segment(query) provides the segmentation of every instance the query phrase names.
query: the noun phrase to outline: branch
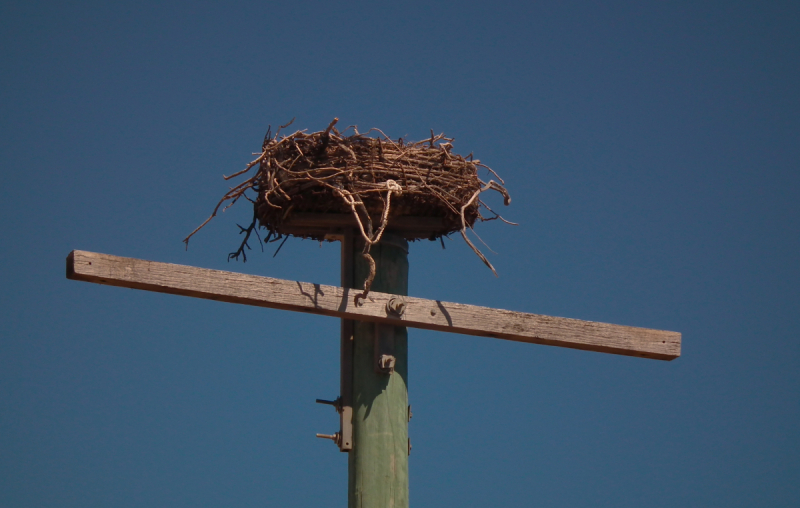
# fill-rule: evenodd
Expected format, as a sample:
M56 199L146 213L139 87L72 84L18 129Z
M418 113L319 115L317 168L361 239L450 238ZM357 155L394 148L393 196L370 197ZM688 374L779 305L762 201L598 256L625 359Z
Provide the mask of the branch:
M238 261L240 254L242 257L243 262L247 262L245 250L244 252L245 246L249 251L252 248L247 244L251 234L255 231L263 253L263 245L256 229L257 220L257 214L254 209L254 215L251 224L246 228L245 228L238 224L237 225L240 229L239 234L246 233L245 237L237 251L228 254L228 260L229 262L232 258Z

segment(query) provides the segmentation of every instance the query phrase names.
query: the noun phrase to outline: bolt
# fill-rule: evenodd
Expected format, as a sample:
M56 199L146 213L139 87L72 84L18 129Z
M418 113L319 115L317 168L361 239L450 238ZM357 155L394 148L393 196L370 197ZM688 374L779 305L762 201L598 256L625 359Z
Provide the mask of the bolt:
M341 440L341 436L340 432L336 432L335 434L331 435L317 433L316 436L317 438L330 439L334 441L337 445L339 445Z
M394 371L396 360L395 356L389 355L381 355L378 362L378 366L382 371L390 373Z
M398 316L402 316L404 312L407 305L403 297L399 296L392 296L389 300L386 305L387 311Z
M337 397L335 400L331 401L330 400L316 399L316 403L321 404L332 405L337 412L341 412L341 408L342 406L341 401L341 397Z

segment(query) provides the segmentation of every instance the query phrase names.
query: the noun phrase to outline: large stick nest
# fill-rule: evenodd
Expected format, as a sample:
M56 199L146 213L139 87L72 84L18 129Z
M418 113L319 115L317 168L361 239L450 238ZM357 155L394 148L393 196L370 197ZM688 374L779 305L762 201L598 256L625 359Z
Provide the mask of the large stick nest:
M503 196L505 205L510 204L510 197L498 175L471 155L465 157L452 153L452 139L440 134L418 142L393 140L376 128L362 134L352 125L340 133L335 127L337 118L323 131L308 133L304 130L281 136L282 125L274 135L268 130L260 154L242 170L224 178L228 180L243 175L257 166L256 174L232 188L223 196L211 216L184 240L188 244L189 238L212 219L224 203L226 209L243 197L254 203L254 216L250 227L241 229L246 235L239 250L229 256L238 259L257 224L268 230L267 239L288 236L283 229L298 213L352 214L365 244L364 254L374 269L374 262L369 254L370 246L379 242L385 230L391 230L393 219L403 216L440 218L441 229L417 233L405 231L404 236L410 239L429 238L434 239L459 231L466 242L494 273L494 268L466 234L476 221L503 219L489 208L480 198L482 191L495 190ZM483 168L500 181L479 179L478 168ZM256 194L255 201L245 194L250 189ZM482 210L492 214L484 217ZM369 291L370 279L364 289ZM354 133L345 136L351 128Z

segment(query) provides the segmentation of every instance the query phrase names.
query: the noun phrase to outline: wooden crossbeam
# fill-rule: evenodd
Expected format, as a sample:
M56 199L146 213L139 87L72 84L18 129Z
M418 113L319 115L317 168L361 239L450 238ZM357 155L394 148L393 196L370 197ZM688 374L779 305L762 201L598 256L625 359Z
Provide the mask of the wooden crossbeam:
M387 310L387 302L395 295L373 292L356 306L354 299L359 290L301 282L129 258L76 250L67 256L67 278L109 285L264 307L318 314L341 318L503 339L538 344L661 360L671 360L680 356L681 333L533 314L403 296L407 306L402 316L396 317Z

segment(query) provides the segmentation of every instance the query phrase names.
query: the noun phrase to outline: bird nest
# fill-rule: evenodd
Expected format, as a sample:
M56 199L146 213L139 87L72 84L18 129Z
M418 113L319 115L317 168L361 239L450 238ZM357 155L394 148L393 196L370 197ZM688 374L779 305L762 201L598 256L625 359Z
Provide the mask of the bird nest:
M228 180L244 175L257 166L255 174L232 188L222 197L210 217L184 240L188 245L189 238L211 220L224 205L223 211L244 197L254 205L253 221L248 228L240 227L246 237L238 250L230 254L228 258L246 257L244 250L252 232L261 227L268 231L265 242L296 236L325 239L325 232L315 231L307 232L291 227L300 215L319 214L347 217L365 243L363 254L371 266L371 274L365 286L365 296L375 272L374 261L369 254L370 247L379 242L385 231L394 229L393 225L405 220L405 229L400 233L408 239L437 239L458 231L468 245L496 275L494 268L466 234L475 222L498 219L508 222L490 209L480 197L483 192L494 190L503 196L505 205L510 204L510 197L498 175L471 155L464 157L452 152L452 139L440 134L421 141L392 140L377 128L362 134L352 125L340 133L335 126L337 118L323 131L308 133L304 130L285 135L279 133L291 123L280 127L274 135L268 130L260 154L242 170L224 178ZM479 179L478 168L483 168L500 181ZM428 227L415 229L413 217L428 223ZM247 195L247 190L255 193L255 200Z

